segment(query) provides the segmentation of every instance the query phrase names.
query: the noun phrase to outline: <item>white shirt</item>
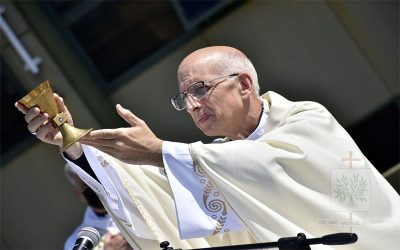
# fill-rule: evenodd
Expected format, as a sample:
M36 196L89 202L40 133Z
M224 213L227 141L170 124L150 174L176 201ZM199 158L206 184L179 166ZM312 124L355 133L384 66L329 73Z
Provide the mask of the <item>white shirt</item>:
M115 234L119 232L111 217L107 214L104 216L99 216L95 214L93 210L89 207L87 207L85 211L84 217L82 222L67 239L64 245L64 250L70 250L73 248L77 238L77 236L80 231L83 227L93 227L97 229L102 237L105 233L110 232L113 234Z

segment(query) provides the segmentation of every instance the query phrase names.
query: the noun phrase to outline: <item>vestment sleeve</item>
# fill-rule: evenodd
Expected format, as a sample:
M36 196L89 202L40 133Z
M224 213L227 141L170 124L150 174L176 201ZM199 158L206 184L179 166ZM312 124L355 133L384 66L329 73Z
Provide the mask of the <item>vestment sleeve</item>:
M90 166L89 162L88 162L86 157L85 154L82 154L78 159L72 160L64 151L63 155L64 159L67 159L72 162L76 165L83 169L84 171L97 181L99 181L97 177Z
M245 229L240 220L227 204L223 197L213 183L202 173L195 171L190 153L189 152L188 144L163 141L163 159L165 168L174 197L179 231L181 239L194 238L208 236L231 231L240 231Z

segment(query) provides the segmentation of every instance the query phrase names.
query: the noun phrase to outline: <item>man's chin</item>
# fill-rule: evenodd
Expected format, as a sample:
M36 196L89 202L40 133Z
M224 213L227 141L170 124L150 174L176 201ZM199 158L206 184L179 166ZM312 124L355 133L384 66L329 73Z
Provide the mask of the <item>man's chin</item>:
M209 124L211 123L205 124L207 123L202 123L200 124L196 124L196 125L206 136L213 137L221 136L221 133L217 133L217 132L214 127L214 124Z
M203 133L204 134L207 136L215 136L211 133L212 131L211 130L200 126L196 124L197 126Z
M218 134L214 132L216 131L208 129L204 129L200 128L200 130L207 136L212 137L221 136Z

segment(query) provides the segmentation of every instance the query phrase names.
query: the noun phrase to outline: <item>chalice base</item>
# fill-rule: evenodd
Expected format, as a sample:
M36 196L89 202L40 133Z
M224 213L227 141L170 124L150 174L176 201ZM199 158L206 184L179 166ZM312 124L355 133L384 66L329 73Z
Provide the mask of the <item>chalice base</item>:
M69 147L76 142L82 137L89 133L89 132L93 130L92 128L86 129L80 129L73 126L67 123L64 123L63 125L59 127L59 129L63 137L63 145L60 150L61 154L62 153Z

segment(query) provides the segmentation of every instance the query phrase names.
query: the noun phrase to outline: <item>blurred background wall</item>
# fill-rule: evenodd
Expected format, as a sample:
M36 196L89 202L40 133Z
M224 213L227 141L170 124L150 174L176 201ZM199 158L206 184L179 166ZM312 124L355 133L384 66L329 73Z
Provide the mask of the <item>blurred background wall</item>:
M0 0L4 12L0 15L8 24L32 58L40 58L39 72L33 73L24 68L24 63L7 37L1 31L1 150L0 185L1 197L0 232L2 249L61 249L66 238L81 221L84 206L76 200L63 173L64 162L56 148L39 142L27 131L23 116L14 109L14 103L44 80L50 79L53 89L63 96L73 115L77 128L101 128L127 126L115 113L114 104L119 103L131 109L135 114L145 120L159 137L166 140L189 142L200 140L206 142L210 141L195 128L186 112L175 112L168 99L177 91L176 70L182 58L193 50L210 45L227 45L237 47L250 57L258 72L262 92L275 91L294 101L311 100L324 104L351 134L367 157L398 191L400 186L399 163L399 5L398 1L256 1L192 1L176 0L154 1L66 1L62 0L20 1Z

